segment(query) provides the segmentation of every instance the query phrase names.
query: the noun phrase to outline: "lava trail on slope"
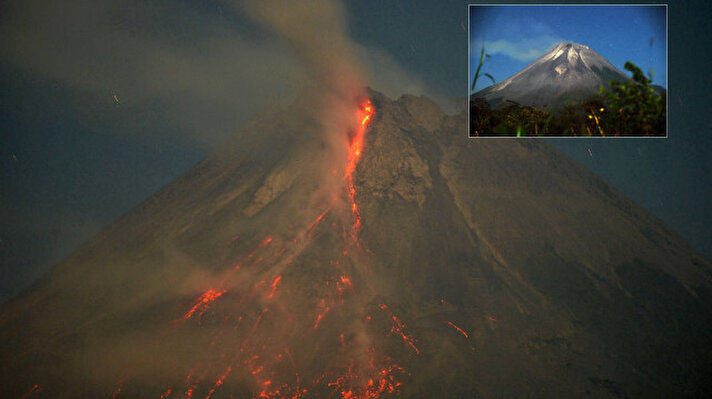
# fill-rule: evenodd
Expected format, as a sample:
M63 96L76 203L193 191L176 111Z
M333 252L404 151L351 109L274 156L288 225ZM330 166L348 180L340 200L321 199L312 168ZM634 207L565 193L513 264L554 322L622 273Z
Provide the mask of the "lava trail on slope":
M186 378L162 388L161 397L225 397L234 395L261 398L339 397L344 398L375 398L397 394L408 372L378 348L373 338L375 334L383 334L383 326L374 326L373 312L385 310L393 324L385 335L398 337L418 355L417 340L406 333L407 327L385 304L371 304L373 294L364 282L369 281L368 252L359 237L362 226L354 174L364 149L365 135L376 110L370 100L365 100L356 111L359 124L349 133L347 156L342 183L344 195L324 204L311 219L289 237L265 236L253 250L227 267L220 278L181 311L165 334L181 334L185 329L210 336L209 343L198 351L202 352L184 373ZM316 238L326 236L340 244L326 249L334 254L326 266L326 279L311 281L311 286L304 286L302 278L292 279L300 273L293 270L296 259L312 251L324 251L323 247L313 248ZM131 377L118 383L117 397L123 392L131 395ZM136 380L134 389L137 393L145 382ZM313 295L318 292L316 303L302 299ZM311 314L310 319L298 320L298 314ZM313 311L304 313L303 306ZM227 244L237 240L235 235Z

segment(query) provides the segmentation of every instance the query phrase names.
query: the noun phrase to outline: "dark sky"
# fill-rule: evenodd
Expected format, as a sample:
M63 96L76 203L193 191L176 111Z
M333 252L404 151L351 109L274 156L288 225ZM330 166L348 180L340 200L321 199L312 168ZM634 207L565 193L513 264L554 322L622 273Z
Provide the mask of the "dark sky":
M227 1L154 0L121 2L74 0L59 2L33 0L11 0L0 3L0 173L2 221L0 229L0 301L15 295L91 236L196 164L259 110L286 99L304 84L305 76L289 46L257 26ZM594 171L672 227L705 255L712 258L712 167L712 121L708 115L712 90L709 22L712 18L711 7L704 0L670 4L668 86L670 102L669 139L594 140L588 139L559 139L551 143ZM467 52L467 3L431 1L352 1L346 3L351 34L371 75L367 79L373 87L391 96L407 93L431 95L443 102L456 96L464 100L468 89Z

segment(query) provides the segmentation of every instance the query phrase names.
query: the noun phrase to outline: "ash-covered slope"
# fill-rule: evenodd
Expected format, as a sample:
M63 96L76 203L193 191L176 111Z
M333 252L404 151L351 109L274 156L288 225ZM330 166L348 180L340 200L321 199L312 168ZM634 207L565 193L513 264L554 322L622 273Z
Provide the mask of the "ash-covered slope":
M0 309L0 396L5 397L164 397L349 397L540 397L695 397L711 391L712 265L664 225L594 175L539 140L467 140L464 115L446 116L429 99L404 96L395 101L370 91L375 110L353 178L355 213L313 199L323 178L324 145L307 101L256 119L215 154L77 251L28 293ZM349 181L337 195L348 205Z
M570 43L559 43L520 72L501 82L475 93L472 97L481 97L494 105L511 100L523 105L531 105L541 107L545 105L551 109L565 104L582 100L598 92L599 84L607 88L610 80L626 81L630 78L623 73L597 53L585 45Z

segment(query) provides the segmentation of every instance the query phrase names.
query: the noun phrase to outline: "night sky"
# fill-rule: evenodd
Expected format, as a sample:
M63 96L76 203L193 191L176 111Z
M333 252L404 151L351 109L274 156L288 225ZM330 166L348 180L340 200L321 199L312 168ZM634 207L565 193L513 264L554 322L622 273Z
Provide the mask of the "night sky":
M290 48L224 1L155 0L122 2L71 0L63 2L10 0L0 4L0 171L2 221L0 229L0 301L17 294L79 245L196 164L259 111L281 101L288 101L307 81ZM709 26L712 10L707 1L688 1L669 5L669 62L666 79L669 96L669 139L551 139L555 146L594 171L673 228L707 257L712 257L712 122L709 117L712 61L707 49L712 48ZM468 85L468 10L466 2L413 1L352 1L346 2L351 36L360 46L363 62L371 70L370 85L390 96L409 93L430 95L450 109L464 108ZM663 79L663 68L645 63L650 57L649 32L640 32L643 70L653 67L657 79ZM627 55L608 50L617 43L587 44L618 66L617 57ZM578 33L565 34L550 23L552 35L579 42ZM499 81L509 76L505 68L490 71ZM612 42L622 33L607 31L601 40ZM527 60L514 60L503 52L496 55L527 66ZM655 39L653 51L663 42ZM507 39L489 36L485 40Z

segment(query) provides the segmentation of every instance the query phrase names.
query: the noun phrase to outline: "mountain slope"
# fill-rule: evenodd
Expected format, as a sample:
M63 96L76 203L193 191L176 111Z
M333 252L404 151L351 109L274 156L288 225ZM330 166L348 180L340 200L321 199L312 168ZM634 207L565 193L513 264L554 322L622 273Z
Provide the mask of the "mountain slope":
M542 107L556 108L567 103L579 101L597 93L600 84L607 88L610 80L626 81L630 78L586 45L571 43L559 43L520 72L503 81L475 93L472 97L480 97L485 99L493 105L510 100L520 104Z
M323 187L328 150L311 102L300 100L291 107L262 115L235 135L222 149L127 215L59 265L31 291L0 308L0 397L18 397L32 390L31 397L394 397L695 397L711 390L712 265L666 226L597 177L539 140L468 140L465 135L466 115L446 116L429 99L406 96L394 101L376 92L368 92L375 109L352 181L343 181L338 192L316 195Z

